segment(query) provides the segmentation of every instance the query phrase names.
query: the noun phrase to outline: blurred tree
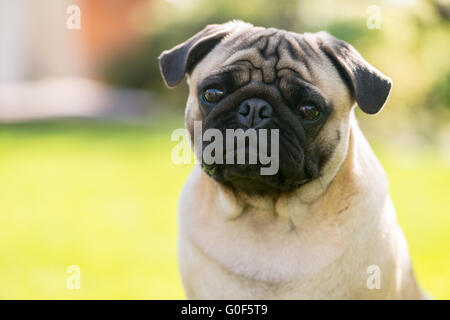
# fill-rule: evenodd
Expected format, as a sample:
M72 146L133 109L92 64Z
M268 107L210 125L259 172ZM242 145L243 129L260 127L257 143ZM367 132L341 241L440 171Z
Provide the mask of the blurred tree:
M450 1L446 0L433 0L433 3L441 17L446 20L450 20Z

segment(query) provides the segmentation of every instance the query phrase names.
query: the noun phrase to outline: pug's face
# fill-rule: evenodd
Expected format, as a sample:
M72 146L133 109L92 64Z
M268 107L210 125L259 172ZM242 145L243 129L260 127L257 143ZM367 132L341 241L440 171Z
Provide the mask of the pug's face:
M188 74L190 91L186 113L186 125L192 137L194 136L194 121L202 121L202 132L212 129L218 130L226 137L226 129L242 129L242 132L266 130L270 147L273 129L278 129L278 155L271 154L276 150L267 149L269 155L278 157L278 171L271 175L262 175L260 170L263 165L259 160L255 163L220 163L202 164L203 170L217 181L249 194L266 194L292 191L320 177L324 172L335 150L348 131L348 117L355 100L364 112L372 114L377 113L385 103L391 87L391 81L371 66L349 45L323 32L316 34L299 34L271 28L266 29L239 22L234 22L221 25L211 25L183 43L160 55L160 66L163 77L167 85L174 86ZM224 156L232 151L236 153L238 145L234 143L231 147L223 141ZM209 143L204 141L201 149L207 148ZM250 154L246 145L246 160ZM257 144L261 143L257 134Z

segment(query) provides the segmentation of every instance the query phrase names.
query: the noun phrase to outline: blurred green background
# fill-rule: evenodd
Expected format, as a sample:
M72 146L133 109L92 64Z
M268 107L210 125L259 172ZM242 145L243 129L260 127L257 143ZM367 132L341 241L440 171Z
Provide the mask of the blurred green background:
M209 23L221 23L231 19L239 19L259 25L277 27L299 32L325 30L350 43L372 64L393 79L394 87L387 105L381 114L373 117L357 112L360 124L388 174L391 194L398 213L398 218L408 240L417 277L422 287L437 299L450 299L450 29L448 1L422 1L404 0L388 1L332 0L302 1L238 0L104 1L97 0L108 10L101 10L91 1L70 1L80 6L82 14L91 18L76 33L72 45L84 53L74 58L74 49L68 54L54 42L37 44L45 53L22 46L28 56L26 65L21 59L16 65L32 67L2 76L0 84L0 199L0 299L69 298L179 299L184 297L178 270L176 252L177 230L177 198L191 166L172 164L171 149L176 144L169 139L172 131L183 126L183 110L188 88L184 84L173 90L164 87L160 77L156 59L160 52L182 42ZM81 269L81 289L68 290L66 267L76 264ZM380 29L369 29L367 23L373 12L372 5L377 5L381 19ZM64 24L67 16L63 7L54 19ZM61 54L63 63L55 67L55 55L48 57L48 52ZM36 21L50 20L52 10L41 13ZM90 80L86 82L65 82L67 77ZM107 43L120 31L127 30L123 37ZM21 15L8 15L12 25ZM116 10L123 19L118 26L115 18ZM14 8L6 8L19 13L30 8ZM74 35L62 27L68 38ZM42 79L54 79L42 85ZM132 108L139 102L145 107ZM100 46L97 39L105 39ZM9 57L20 57L12 52Z

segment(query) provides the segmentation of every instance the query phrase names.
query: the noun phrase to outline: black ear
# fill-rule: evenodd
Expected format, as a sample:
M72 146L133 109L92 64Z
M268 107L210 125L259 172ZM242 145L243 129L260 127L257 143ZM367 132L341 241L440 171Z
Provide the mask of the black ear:
M171 87L175 86L183 80L185 74L190 73L198 62L206 56L229 32L229 29L224 27L224 25L208 25L201 31L184 42L169 50L164 51L159 57L159 65L162 76L167 86Z
M350 86L355 99L360 108L365 112L369 114L376 114L382 109L389 95L392 85L391 79L383 74L364 60L361 56L352 46L345 42L337 39L325 32L317 33L319 45L329 58Z

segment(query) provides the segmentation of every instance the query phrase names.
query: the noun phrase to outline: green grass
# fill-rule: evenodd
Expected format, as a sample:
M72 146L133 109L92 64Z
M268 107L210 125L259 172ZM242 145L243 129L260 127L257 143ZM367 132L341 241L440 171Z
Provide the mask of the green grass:
M434 298L443 299L450 299L450 169L450 165L436 149L421 150L421 152L411 150L387 148L375 148L377 153L388 175L391 195L396 207L398 220L407 238L416 275L422 287L430 293Z
M174 142L169 141L172 129L182 126L182 121L176 120L148 126L66 121L28 124L0 125L0 282L0 298L43 299L53 298L116 299L161 299L184 298L177 267L176 249L177 227L176 211L178 195L191 167L171 163L170 152ZM431 150L424 155L406 153L394 149L376 148L389 176L392 195L398 211L399 220L409 241L416 272L421 284L437 298L450 298L450 236L449 232L450 212L450 167ZM81 290L68 290L66 286L66 270L69 265L78 265L81 269Z

